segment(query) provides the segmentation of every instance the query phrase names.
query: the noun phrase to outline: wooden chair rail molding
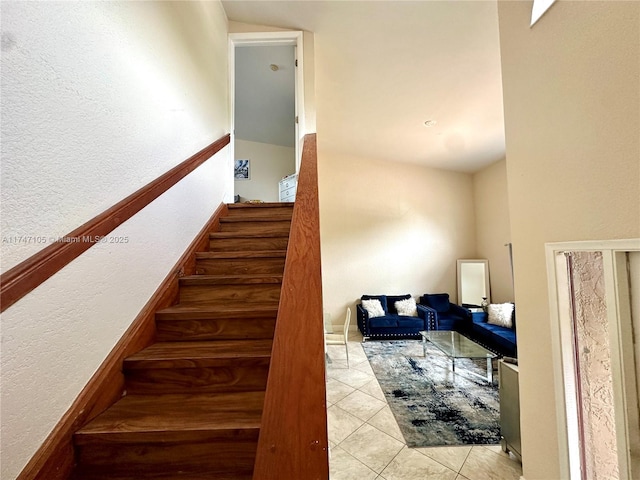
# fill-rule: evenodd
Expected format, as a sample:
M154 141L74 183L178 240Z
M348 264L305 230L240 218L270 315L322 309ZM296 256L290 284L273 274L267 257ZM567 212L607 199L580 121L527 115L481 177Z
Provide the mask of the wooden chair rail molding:
M231 142L230 134L222 137L148 184L76 229L64 236L64 238L93 238L105 236L134 215ZM0 278L0 311L1 313L95 244L91 242L78 241L76 242L58 242L51 244L6 272Z
M272 353L253 480L268 480L290 478L309 480L327 480L329 475L326 406L325 361L323 327L317 163L316 134L305 136L301 168L291 227Z

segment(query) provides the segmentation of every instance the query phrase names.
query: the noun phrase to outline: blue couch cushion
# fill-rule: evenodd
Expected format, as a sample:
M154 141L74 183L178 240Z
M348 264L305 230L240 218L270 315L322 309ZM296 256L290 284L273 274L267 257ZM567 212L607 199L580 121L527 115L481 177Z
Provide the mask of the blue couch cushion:
M422 297L426 302L428 306L435 309L437 313L442 313L447 312L450 308L449 295L446 293L439 294L427 294Z
M515 330L487 323L474 323L472 326L472 336L476 338L482 343L490 345L497 350L506 355L512 356L516 356L517 348L517 342Z
M437 324L437 330L458 331L463 331L466 326L466 323L464 319L460 317L450 317L438 317Z
M425 322L423 318L417 317L401 316L397 316L398 321L397 324L399 328L409 330L420 331L425 330Z
M390 314L398 314L397 310L395 306L395 302L397 301L409 299L411 298L411 294L405 294L407 295L402 295L396 296L388 295L386 296L387 300L387 308L388 308L387 312Z
M515 342L516 336L515 331L511 329L487 323L484 323L480 325L476 325L476 330L479 328L492 332L494 335L499 336L511 341Z
M375 299L379 300L384 311L387 313L389 312L387 304L387 296L385 295L363 295L360 300L366 300Z
M369 319L369 324L370 328L398 327L399 316L395 315L387 315L389 316L375 317Z

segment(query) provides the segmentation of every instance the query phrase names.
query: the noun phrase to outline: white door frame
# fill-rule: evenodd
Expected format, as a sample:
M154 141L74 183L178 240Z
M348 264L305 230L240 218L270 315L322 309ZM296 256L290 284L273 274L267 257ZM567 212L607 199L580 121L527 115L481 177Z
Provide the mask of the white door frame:
M280 31L278 32L263 32L229 33L229 70L231 134L231 155L234 159L235 121L235 47L240 46L282 46L291 45L295 47L297 67L295 71L295 114L297 121L295 125L295 163L296 173L299 169L302 150L302 138L305 132L304 117L304 88L303 31Z
M593 251L602 252L607 314L609 326L616 434L620 480L631 480L630 440L628 406L637 393L636 379L631 375L624 375L625 370L629 372L635 371L635 365L629 365L634 359L630 317L629 288L626 263L626 252L640 251L640 239L547 243L545 247L547 266L555 386L558 421L558 436L562 478L577 480L582 479L577 413L577 405L574 374L576 368L572 341L573 337L570 318L566 307L569 301L563 264L564 252Z

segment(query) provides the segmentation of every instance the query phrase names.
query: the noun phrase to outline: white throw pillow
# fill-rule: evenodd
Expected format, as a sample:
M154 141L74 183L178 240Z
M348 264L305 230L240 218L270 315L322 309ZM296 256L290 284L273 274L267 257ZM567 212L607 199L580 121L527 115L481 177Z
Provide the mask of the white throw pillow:
M379 300L377 299L371 299L369 300L362 300L362 306L368 313L369 318L380 317L386 315Z
M513 328L512 316L514 308L514 305L511 303L505 303L501 304L490 304L488 307L488 323L509 328Z
M417 310L416 303L414 298L404 299L405 300L396 301L394 304L397 311L399 315L417 317Z

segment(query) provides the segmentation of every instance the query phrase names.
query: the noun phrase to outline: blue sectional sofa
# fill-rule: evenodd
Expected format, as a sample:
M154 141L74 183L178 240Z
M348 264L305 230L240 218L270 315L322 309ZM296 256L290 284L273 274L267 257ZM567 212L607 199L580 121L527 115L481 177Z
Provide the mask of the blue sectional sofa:
M460 332L466 334L475 341L489 349L504 356L517 358L517 343L515 323L515 308L512 317L513 327L511 328L501 326L488 323L488 316L486 312L473 312L471 323L467 324L465 331Z
M356 307L358 327L365 340L369 338L420 337L419 332L425 330L449 330L458 331L497 354L504 356L517 357L517 347L515 321L515 307L511 317L513 328L488 323L488 314L482 311L474 312L450 302L448 294L444 293L437 294L426 294L420 297L419 302L416 306L417 316L406 316L398 314L394 302L412 298L410 294L402 295L363 295L360 300L379 300L385 315L370 318L369 314L360 302Z
M370 318L367 310L363 308L362 303L358 303L356 306L358 328L362 334L364 339L373 338L412 337L420 338L419 332L426 330L428 324L432 326L435 320L432 314L424 309L417 308L417 316L407 316L398 314L395 306L395 302L412 298L410 294L404 295L363 295L360 300L379 300L384 311L384 315Z
M463 332L471 320L471 312L467 309L450 302L448 293L439 293L435 294L426 294L420 297L419 302L419 307L432 313L435 319L435 330L441 330L458 331Z
M420 297L419 308L430 310L435 317L435 330L451 330L460 332L486 348L500 355L513 357L517 357L517 348L515 322L515 307L511 316L512 328L488 323L488 315L485 311L472 312L468 309L449 302L449 294L443 293L436 294L426 294Z

